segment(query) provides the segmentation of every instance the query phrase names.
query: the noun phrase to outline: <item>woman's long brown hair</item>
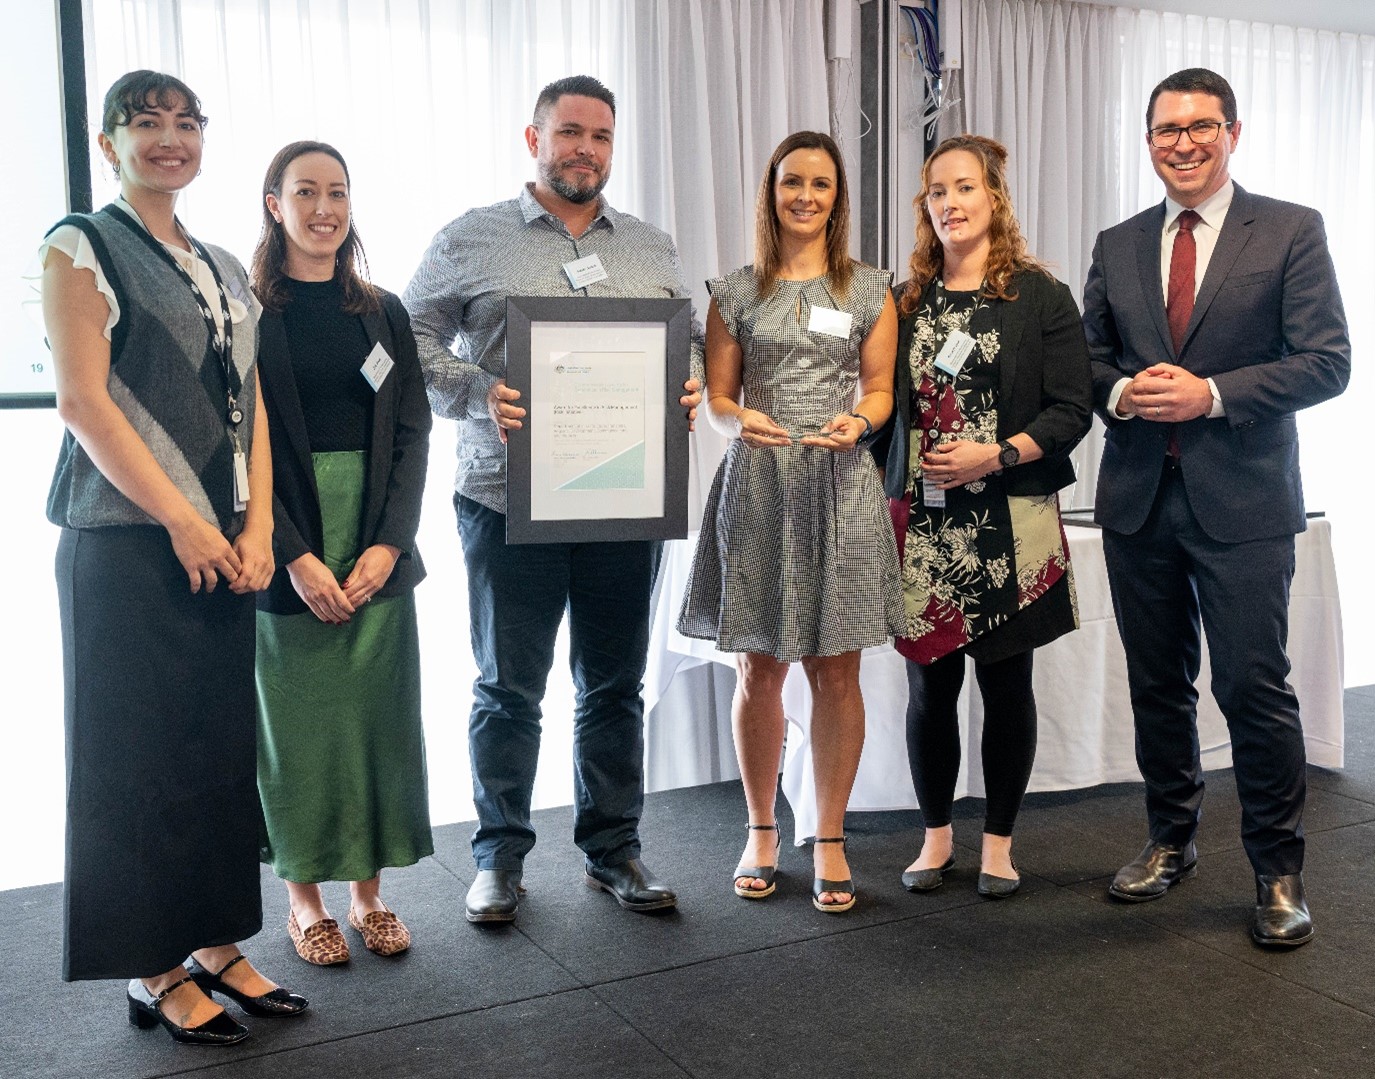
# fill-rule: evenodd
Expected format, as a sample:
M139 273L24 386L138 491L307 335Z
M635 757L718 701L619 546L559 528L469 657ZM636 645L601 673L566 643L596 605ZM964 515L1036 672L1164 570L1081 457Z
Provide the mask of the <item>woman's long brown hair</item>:
M253 289L264 309L275 312L283 309L288 299L286 281L287 243L283 224L275 219L266 206L266 195L271 194L280 201L286 171L294 160L308 153L323 153L335 159L343 169L346 181L351 185L347 164L338 150L324 142L304 140L291 143L281 149L271 161L264 179L261 202L263 218L260 236L252 257L250 277ZM380 295L367 279L366 256L350 211L347 236L336 254L335 278L342 286L345 312L352 314L375 313L381 309Z
M1035 270L1049 275L1044 265L1028 253L1008 192L1006 173L1007 149L995 140L982 136L963 134L943 140L927 159L922 168L922 186L913 203L916 222L916 244L909 262L909 282L898 303L899 318L909 316L917 308L923 288L943 272L944 250L932 224L926 205L930 187L930 172L935 161L946 153L963 150L970 153L980 162L984 182L993 204L989 233L990 248L983 289L984 296L1013 301L1017 296L1011 279L1018 271Z

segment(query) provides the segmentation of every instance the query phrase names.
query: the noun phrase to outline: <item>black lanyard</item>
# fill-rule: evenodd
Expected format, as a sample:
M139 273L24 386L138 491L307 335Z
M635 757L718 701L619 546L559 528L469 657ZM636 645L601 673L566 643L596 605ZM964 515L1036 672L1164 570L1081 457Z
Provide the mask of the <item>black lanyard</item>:
M157 250L182 278L189 288L206 324L211 346L216 352L225 381L227 399L226 420L234 432L244 419L244 413L238 399L242 391L242 380L233 362L232 350L233 340L232 324L226 291L215 264L203 246L186 232L177 222L196 255L206 263L216 283L222 322L222 334L203 291L189 272L159 243L155 244Z

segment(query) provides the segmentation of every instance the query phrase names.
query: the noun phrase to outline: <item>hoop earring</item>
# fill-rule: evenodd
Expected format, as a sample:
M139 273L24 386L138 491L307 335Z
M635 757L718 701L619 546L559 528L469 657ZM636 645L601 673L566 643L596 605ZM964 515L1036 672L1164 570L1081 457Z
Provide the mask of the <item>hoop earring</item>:
M110 163L114 175L117 180L120 176L120 165L117 159Z

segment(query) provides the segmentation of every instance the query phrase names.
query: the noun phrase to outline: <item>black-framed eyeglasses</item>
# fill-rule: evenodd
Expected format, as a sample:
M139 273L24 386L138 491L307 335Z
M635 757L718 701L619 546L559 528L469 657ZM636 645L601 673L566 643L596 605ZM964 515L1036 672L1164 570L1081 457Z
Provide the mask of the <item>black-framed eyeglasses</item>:
M1191 142L1195 145L1206 145L1215 142L1223 128L1230 130L1235 121L1197 121L1185 127L1175 126L1164 126L1152 129L1148 133L1151 144L1158 148L1170 148L1177 145L1182 135L1187 133Z

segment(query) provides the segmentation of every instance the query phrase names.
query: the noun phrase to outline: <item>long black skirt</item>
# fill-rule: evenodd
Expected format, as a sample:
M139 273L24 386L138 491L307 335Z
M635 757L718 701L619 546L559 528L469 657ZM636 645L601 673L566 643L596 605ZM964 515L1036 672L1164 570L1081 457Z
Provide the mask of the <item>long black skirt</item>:
M67 814L63 978L69 980L149 977L173 968L195 949L239 941L259 931L262 920L258 862L261 812L256 784L256 729L254 683L255 599L233 594L222 581L213 593L192 593L165 529L135 526L62 531L56 561L64 657L67 782Z

